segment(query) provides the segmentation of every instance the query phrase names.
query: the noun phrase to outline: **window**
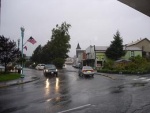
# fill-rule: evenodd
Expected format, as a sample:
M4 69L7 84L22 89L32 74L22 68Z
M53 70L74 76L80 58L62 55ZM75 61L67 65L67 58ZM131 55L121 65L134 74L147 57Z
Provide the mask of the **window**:
M131 51L131 57L134 57L134 51Z

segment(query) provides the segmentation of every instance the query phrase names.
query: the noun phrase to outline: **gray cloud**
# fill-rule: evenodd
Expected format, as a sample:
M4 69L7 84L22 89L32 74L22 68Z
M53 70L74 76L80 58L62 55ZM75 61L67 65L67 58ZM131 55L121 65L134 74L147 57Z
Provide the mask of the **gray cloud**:
M24 43L32 35L38 42L34 45L27 43L28 51L24 51L28 55L32 55L33 50L40 44L44 46L49 39L50 41L51 33L51 29L55 28L56 24L60 24L65 21L73 26L70 29L71 40L70 42L72 47L69 54L71 56L75 55L75 51L78 41L82 49L86 49L90 45L109 45L113 39L113 35L119 30L124 41L124 43L129 43L136 40L140 38L144 38L146 37L150 39L150 31L149 33L150 25L150 18L147 16L121 3L116 0L2 0L1 19L1 34L12 39L17 41L17 39L21 37L20 29L21 25L25 27L25 34Z

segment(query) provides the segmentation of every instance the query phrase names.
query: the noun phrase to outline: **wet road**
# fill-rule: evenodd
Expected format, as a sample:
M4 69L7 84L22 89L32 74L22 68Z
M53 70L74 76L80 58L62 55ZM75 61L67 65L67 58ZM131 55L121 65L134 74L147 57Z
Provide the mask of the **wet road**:
M98 74L96 74L93 79L92 77L79 77L76 69L68 65L67 68L59 71L58 77L50 77L46 78L43 74L42 71L26 69L24 71L25 74L33 74L41 78L37 81L33 82L16 86L5 88L0 88L0 113L150 113L150 93L149 95L150 89L149 78L140 77L136 76L125 76L123 75L115 76L115 80Z

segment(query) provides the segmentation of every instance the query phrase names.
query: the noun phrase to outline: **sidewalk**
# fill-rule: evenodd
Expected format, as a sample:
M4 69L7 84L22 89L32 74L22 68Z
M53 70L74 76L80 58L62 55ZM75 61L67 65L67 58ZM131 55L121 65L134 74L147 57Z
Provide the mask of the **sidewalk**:
M96 74L104 76L109 78L113 80L122 79L124 77L128 77L128 79L137 79L143 77L145 77L150 78L150 74L140 74L142 75L138 74L117 74L103 73L97 72Z
M23 78L21 78L14 80L4 82L0 82L0 88L4 88L5 87L17 85L22 84L28 83L36 80L39 80L39 78L33 75L25 75L25 77Z

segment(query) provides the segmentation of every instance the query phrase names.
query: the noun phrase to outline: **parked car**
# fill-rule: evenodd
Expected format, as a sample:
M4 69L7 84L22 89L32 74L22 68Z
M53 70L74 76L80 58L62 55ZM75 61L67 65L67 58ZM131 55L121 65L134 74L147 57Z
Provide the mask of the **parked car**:
M4 72L5 71L5 67L0 64L0 72Z
M92 76L93 77L95 73L92 67L90 66L84 66L80 68L79 69L79 76Z
M22 66L18 64L14 66L14 69L17 70L21 70L22 68Z
M34 68L38 70L43 70L45 65L46 64L39 64Z
M44 66L43 73L45 76L48 75L56 75L57 76L58 75L58 71L55 65L51 64L47 64Z
M66 64L63 64L63 68L66 68Z

